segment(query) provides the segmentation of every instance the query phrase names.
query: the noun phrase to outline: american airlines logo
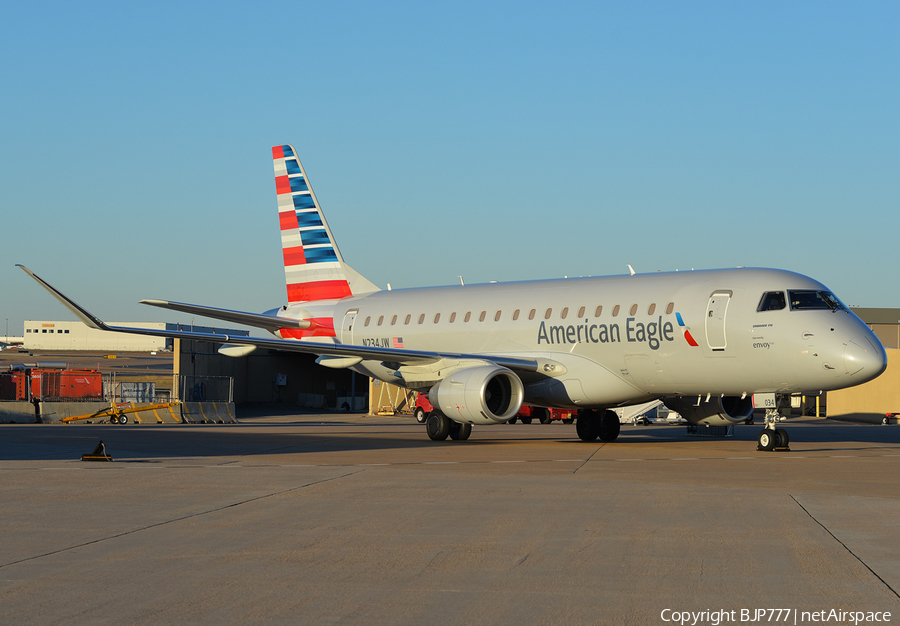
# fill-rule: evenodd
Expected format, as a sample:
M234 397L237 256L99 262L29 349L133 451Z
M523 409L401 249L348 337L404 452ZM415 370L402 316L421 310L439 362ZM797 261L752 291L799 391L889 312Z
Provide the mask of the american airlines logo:
M676 319L679 325L684 331L684 335L685 339L690 346L694 347L698 347L698 344L691 334L690 332L690 328L686 326L680 313L681 312L676 312Z

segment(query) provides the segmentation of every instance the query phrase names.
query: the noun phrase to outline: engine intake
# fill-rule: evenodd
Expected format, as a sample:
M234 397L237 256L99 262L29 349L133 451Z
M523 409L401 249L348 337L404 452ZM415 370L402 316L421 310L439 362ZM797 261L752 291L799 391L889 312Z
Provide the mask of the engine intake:
M522 382L511 370L496 365L485 365L459 370L444 378L429 391L428 397L433 406L450 419L464 423L485 425L505 422L516 415L524 399L524 388Z
M699 406L696 398L674 397L668 397L663 399L664 404L670 409L677 412L691 423L715 426L732 425L743 421L752 414L753 408L752 396L748 395L742 399L740 396L718 396L707 400L701 396Z

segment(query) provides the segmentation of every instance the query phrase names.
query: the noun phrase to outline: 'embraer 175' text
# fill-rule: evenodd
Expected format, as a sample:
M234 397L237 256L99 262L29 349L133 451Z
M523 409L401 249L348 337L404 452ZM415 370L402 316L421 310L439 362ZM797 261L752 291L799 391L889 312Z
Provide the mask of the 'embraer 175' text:
M622 341L622 336L619 324L589 324L587 319L584 324L557 325L549 325L545 322L541 322L538 332L537 341L538 345L545 343L552 345L586 343L613 343ZM670 322L663 322L661 315L657 321L648 323L638 322L632 317L626 318L625 341L633 343L647 343L652 350L658 350L662 341L674 341L674 325Z

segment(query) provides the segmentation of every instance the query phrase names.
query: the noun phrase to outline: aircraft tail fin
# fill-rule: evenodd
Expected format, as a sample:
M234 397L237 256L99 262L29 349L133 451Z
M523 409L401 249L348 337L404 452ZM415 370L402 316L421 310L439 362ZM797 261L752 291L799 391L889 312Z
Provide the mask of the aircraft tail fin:
M272 151L287 290L288 304L323 300L338 299L356 294L376 292L380 289L345 264L319 204L292 145L273 146Z

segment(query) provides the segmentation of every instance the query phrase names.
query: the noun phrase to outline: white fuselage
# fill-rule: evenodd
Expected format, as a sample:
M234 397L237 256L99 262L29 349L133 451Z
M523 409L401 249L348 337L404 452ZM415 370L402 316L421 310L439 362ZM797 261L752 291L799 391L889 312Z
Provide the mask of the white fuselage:
M567 407L608 407L660 396L737 395L760 393L815 393L859 384L882 373L887 359L879 340L859 318L845 309L792 310L789 305L779 310L758 310L762 296L769 292L796 290L827 292L826 286L806 276L778 269L728 269L382 291L333 302L335 341L342 344L546 359L562 366L554 374L523 376L526 403ZM375 361L363 361L353 369L385 381L414 387L403 366Z

